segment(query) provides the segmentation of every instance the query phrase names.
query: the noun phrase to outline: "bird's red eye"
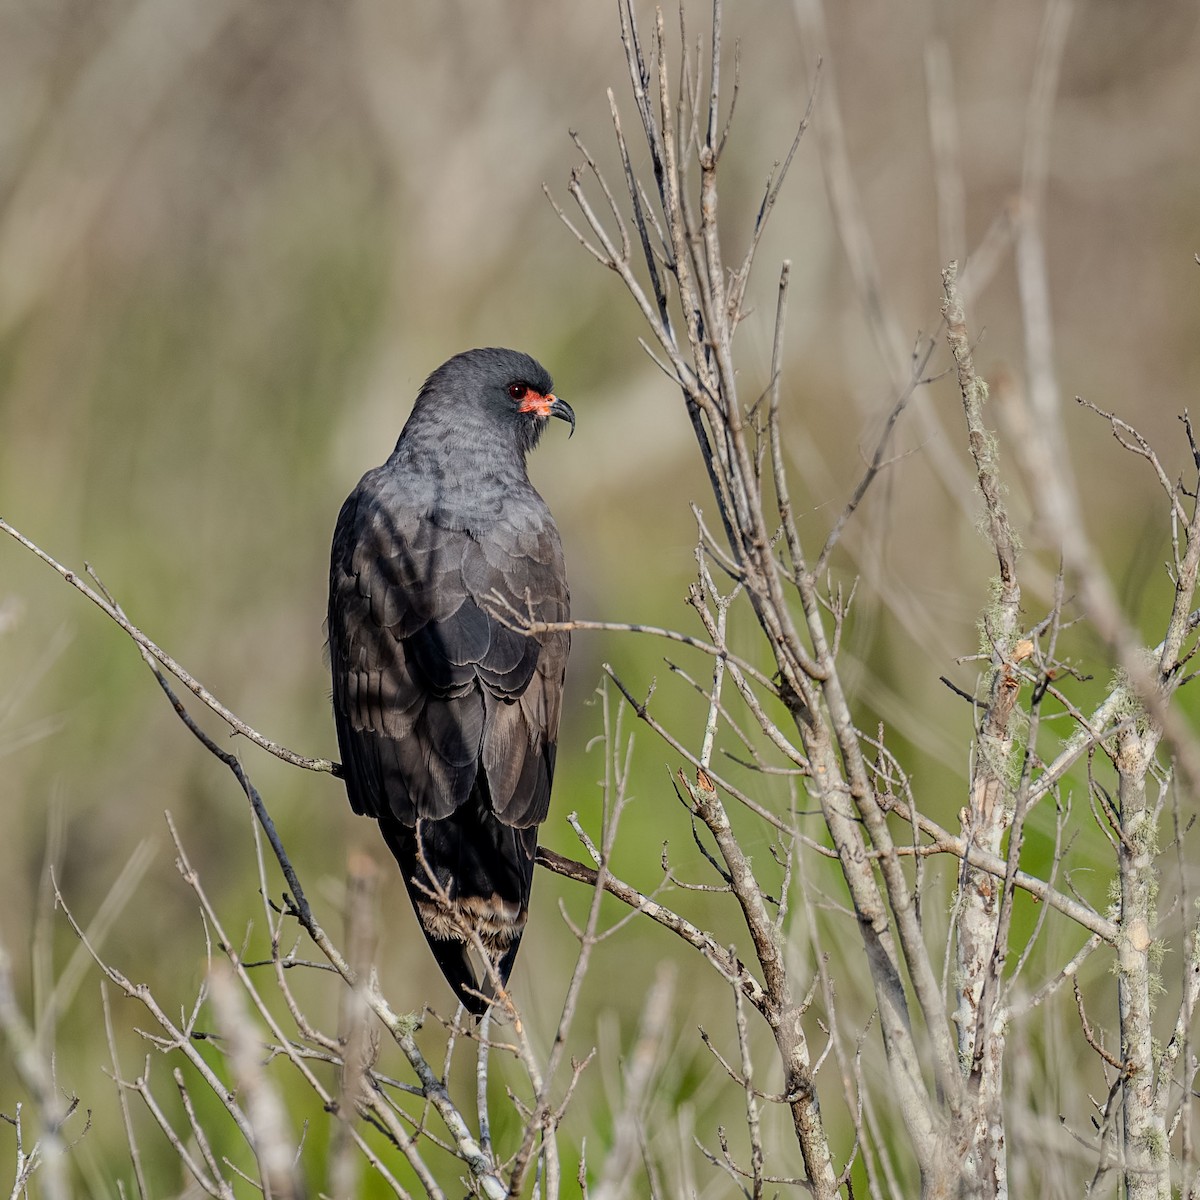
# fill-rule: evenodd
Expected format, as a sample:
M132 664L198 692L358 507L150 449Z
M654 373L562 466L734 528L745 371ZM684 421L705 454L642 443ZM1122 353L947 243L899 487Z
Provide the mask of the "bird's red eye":
M519 401L525 399L529 390L528 385L523 382L513 382L508 386L507 390L510 397L515 401Z

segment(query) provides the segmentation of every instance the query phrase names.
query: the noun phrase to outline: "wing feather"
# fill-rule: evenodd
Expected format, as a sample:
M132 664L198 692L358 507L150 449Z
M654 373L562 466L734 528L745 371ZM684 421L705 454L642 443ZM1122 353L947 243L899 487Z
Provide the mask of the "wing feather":
M536 621L565 621L570 601L557 531L543 505L519 505L486 535L452 527L421 511L385 504L370 473L342 508L335 533L331 567L329 631L335 717L349 795L355 811L412 825L419 819L443 819L468 800L482 768L493 811L504 825L524 829L543 821L549 805L569 637L566 633L525 634L510 627L524 613Z

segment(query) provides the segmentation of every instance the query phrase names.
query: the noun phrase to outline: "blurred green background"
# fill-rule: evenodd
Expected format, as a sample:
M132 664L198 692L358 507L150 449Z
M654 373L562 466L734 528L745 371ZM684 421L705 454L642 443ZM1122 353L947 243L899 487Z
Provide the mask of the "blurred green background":
M610 171L614 166L605 87L634 124L612 4L409 5L368 0L0 0L0 514L72 567L89 561L138 624L256 729L308 755L335 755L322 650L328 543L339 504L364 470L386 458L423 376L453 352L475 345L514 345L543 360L579 417L573 441L550 429L530 470L562 528L577 616L692 628L682 597L694 574L692 500L712 510L680 401L639 348L640 319L616 279L582 252L542 195L543 180L565 204L574 128ZM105 950L129 974L187 994L201 975L203 942L194 903L176 872L161 813L169 808L210 892L238 924L256 911L246 809L230 777L184 732L125 636L28 553L0 542L0 938L15 957L23 1002L34 1008L74 943L46 906L45 865L52 860L68 903L87 921L144 839L153 851ZM721 194L731 261L741 253L767 170L786 150L824 55L815 126L828 131L835 98L889 319L904 345L936 327L943 261L968 254L1016 196L1042 4L829 5L824 32L813 29L810 4L729 3L725 33L741 42L742 90ZM1200 13L1193 0L1077 5L1054 113L1046 230L1061 388L1133 419L1177 472L1188 459L1174 420L1198 392ZM864 728L885 720L929 811L948 823L962 801L972 718L937 676L971 687L978 614L993 570L971 520L930 464L967 461L952 384L930 389L932 425L903 424L898 461L864 507L837 570L863 576L844 652ZM853 487L891 401L897 363L873 339L832 216L818 130L804 139L760 257L739 351L744 400L767 382L778 260L794 263L784 396L803 532L817 546ZM240 748L317 900L336 906L348 853L364 849L386 868L380 969L398 1009L449 1002L373 827L351 817L339 784ZM1093 535L1151 642L1166 596L1160 564L1169 551L1161 492L1096 418L1070 408L1066 423ZM658 959L674 954L681 972L674 1088L700 1111L696 1132L714 1141L700 1079L713 1079L692 1027L731 1028L723 988L657 929L636 924L599 952L577 1041L627 1040ZM576 635L548 845L574 854L568 810L596 826L599 710L588 702L608 660L639 694L658 675L657 712L690 745L699 745L701 708L663 663L664 646L620 635ZM706 878L666 776L676 757L644 730L618 868L632 883L653 888L664 839L683 878ZM581 890L542 873L514 982L538 1038L550 1037L574 943L555 912L559 896L580 912ZM1023 354L1014 273L1007 257L969 311L981 372L1021 377ZM59 1078L91 1105L109 1095L91 975L58 1018ZM930 147L929 56L950 64L961 148L962 209L939 209ZM678 905L735 937L734 917L705 895L677 894ZM104 1114L79 1151L101 1178L115 1132ZM766 803L788 803L779 779L752 784ZM26 954L35 928L46 929L52 954ZM871 1010L846 984L847 1016ZM675 654L701 680L708 664ZM0 1071L0 1110L14 1099Z

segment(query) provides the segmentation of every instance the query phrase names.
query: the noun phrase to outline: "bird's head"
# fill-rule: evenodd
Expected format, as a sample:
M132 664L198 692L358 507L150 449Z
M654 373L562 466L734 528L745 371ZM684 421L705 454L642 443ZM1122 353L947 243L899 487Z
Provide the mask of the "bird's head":
M458 422L480 426L483 434L502 440L513 439L521 453L528 453L537 443L550 417L566 420L574 432L575 418L571 405L554 394L552 380L545 368L528 354L500 348L483 348L464 352L450 359L430 375L421 391L417 407L444 410L442 406L452 406Z

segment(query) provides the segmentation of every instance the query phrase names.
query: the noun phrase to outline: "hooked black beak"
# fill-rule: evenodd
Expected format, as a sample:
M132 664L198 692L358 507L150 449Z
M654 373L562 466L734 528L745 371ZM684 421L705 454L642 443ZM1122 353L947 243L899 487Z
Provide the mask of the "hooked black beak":
M570 405L564 399L554 396L548 410L548 415L561 419L569 423L570 427L569 437L573 435L575 428L575 415Z

